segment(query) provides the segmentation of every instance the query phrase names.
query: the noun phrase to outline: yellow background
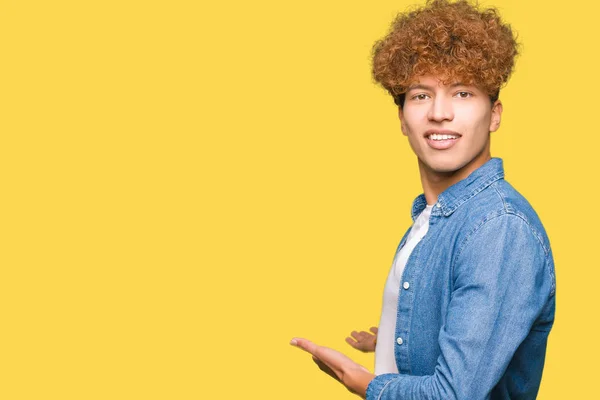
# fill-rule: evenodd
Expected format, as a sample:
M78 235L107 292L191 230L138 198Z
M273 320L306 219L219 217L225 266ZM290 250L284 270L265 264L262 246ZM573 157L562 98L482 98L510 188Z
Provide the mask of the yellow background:
M296 335L342 350L372 369L373 356L360 354L343 342L348 332L378 324L382 288L398 241L410 223L410 203L421 191L416 160L400 130L392 100L371 81L369 60L372 43L385 34L394 15L413 1L198 2L194 1L0 1L0 398L5 399L350 399L355 397L315 367L309 356L287 344ZM493 134L492 156L504 158L507 179L530 200L545 225L553 247L558 282L556 323L550 337L540 399L587 399L597 394L598 266L597 247L598 121L597 3L575 0L558 6L546 1L492 1L517 32L524 46L512 80L501 93L505 114L500 131Z

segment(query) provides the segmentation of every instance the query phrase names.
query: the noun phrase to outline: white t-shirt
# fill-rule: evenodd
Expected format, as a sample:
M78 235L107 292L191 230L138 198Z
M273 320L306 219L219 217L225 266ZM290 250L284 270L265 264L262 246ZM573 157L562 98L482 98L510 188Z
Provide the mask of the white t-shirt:
M382 309L380 321L378 328L377 340L375 352L375 375L380 375L386 373L398 373L395 358L394 349L398 299L402 275L408 258L419 241L424 237L428 230L429 226L429 219L433 205L427 205L415 221L401 250L397 253L390 271L384 288Z

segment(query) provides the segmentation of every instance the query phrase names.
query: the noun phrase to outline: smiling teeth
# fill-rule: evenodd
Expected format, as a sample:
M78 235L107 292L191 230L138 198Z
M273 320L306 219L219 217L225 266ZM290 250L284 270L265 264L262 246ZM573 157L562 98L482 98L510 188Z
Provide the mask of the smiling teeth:
M460 136L451 135L447 135L433 134L429 136L430 139L435 140L445 140L452 139L456 139Z

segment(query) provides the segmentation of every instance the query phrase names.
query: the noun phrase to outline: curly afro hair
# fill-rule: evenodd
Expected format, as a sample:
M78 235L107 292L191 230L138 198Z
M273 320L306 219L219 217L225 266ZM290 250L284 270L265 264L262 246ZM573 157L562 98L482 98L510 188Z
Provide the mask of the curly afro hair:
M432 75L443 77L443 83L459 82L480 86L489 96L493 103L498 97L500 88L507 82L513 70L514 60L519 51L519 46L509 25L502 22L497 9L491 8L480 11L478 4L472 5L465 0L450 2L446 0L428 0L425 6L406 13L400 13L392 23L390 33L373 45L372 73L374 80L383 86L394 98L397 105L402 106L406 90L419 76Z

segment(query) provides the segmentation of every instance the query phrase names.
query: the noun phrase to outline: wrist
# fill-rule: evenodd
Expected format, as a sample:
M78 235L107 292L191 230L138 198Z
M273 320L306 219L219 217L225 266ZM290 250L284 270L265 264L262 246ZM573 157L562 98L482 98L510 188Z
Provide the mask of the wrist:
M344 372L344 383L351 392L356 394L364 399L366 396L366 391L369 384L375 377L375 375L371 373L365 368L357 364L348 370Z

